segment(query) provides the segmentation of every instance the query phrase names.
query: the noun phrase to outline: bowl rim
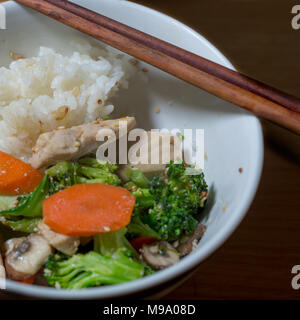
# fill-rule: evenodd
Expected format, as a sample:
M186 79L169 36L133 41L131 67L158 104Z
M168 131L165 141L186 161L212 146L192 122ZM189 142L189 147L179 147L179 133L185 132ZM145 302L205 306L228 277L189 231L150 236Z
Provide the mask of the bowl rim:
M166 269L144 278L122 284L77 290L58 290L54 288L45 287L34 285L29 286L10 280L6 281L6 291L36 298L61 299L102 299L115 298L134 294L161 285L187 273L193 269L219 248L225 242L238 226L246 214L254 198L260 179L262 173L264 149L262 128L259 119L252 115L257 143L257 150L253 171L256 173L251 176L248 188L245 192L248 198L240 203L231 213L235 218L228 222L222 227L220 232L215 236L213 240L207 243L202 248L201 254L194 252L189 255L176 264ZM192 34L209 48L215 54L222 60L224 65L235 70L233 66L227 58L211 43L203 36L195 30L176 19L161 12L145 6L125 0L112 0L116 2L122 1L129 7L137 7L147 13L158 16L162 16L167 22L174 23L187 32ZM1 4L5 7L17 10L20 5L12 1Z

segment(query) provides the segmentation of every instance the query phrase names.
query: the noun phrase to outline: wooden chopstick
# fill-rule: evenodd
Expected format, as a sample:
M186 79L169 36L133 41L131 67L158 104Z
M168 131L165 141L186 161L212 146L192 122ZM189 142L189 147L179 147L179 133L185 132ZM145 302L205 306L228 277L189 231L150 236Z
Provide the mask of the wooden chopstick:
M296 98L281 93L277 90L257 82L238 74L231 70L213 63L206 60L184 50L123 25L89 10L66 1L58 0L15 0L34 9L67 25L72 27L152 65L194 85L199 87L225 100L235 104L257 115L280 125L300 135L300 113L296 112L298 110L299 102ZM286 103L274 103L280 99ZM294 99L297 103L293 103Z
M300 100L293 96L285 93L268 85L253 79L235 71L218 64L164 41L114 20L71 2L62 0L47 0L47 1L95 23L145 45L149 47L164 53L196 68L254 93L295 111L300 113Z

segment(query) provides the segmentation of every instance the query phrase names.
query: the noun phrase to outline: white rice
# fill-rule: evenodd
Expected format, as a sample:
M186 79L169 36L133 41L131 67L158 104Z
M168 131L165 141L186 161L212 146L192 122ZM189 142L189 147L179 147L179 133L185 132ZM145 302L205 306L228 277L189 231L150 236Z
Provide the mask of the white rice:
M127 87L128 78L134 69L128 56L120 54L114 50L95 47L88 43L75 43L74 46L75 50L71 56L62 55L49 48L41 47L37 57L22 59L12 62L8 68L0 67L0 150L11 154L26 161L31 157L32 149L40 133L51 131L61 126L69 127L105 117L113 111L114 106L110 105L108 101L120 86Z

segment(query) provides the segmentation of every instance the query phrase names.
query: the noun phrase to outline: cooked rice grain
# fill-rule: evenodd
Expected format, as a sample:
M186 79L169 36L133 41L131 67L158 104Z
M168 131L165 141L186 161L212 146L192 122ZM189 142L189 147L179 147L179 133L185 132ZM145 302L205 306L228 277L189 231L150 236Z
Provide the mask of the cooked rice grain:
M26 161L31 157L32 149L38 137L41 133L50 131L62 126L68 127L92 121L106 116L112 112L114 107L110 103L105 104L121 86L126 88L128 84L128 78L135 71L128 56L120 54L116 51L93 46L88 43L76 43L76 51L70 56L65 56L49 48L41 47L37 57L23 59L12 62L8 68L0 67L0 150L11 154Z

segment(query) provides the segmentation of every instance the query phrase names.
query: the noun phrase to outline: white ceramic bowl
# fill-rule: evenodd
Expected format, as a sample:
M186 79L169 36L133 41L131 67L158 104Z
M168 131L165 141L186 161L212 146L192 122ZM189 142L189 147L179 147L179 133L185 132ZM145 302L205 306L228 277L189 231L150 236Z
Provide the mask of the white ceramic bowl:
M99 287L76 291L57 290L52 288L25 285L7 280L7 290L12 292L40 298L66 298L81 299L121 297L136 294L142 296L143 292L150 294L161 290L164 285L187 275L222 244L237 227L247 211L256 191L261 173L263 158L263 143L261 127L257 118L244 111L160 71L147 65L149 79L148 83L133 80L128 91L122 92L116 102L120 114L136 114L139 127L154 128L205 128L205 150L208 156L204 166L210 192L210 197L206 211L205 223L208 229L198 248L192 253L173 266L148 277L132 282L119 285ZM216 48L200 35L185 25L163 14L137 4L119 0L84 0L86 7L146 32L231 68L231 64ZM7 30L0 30L0 65L7 65L10 61L8 54L10 50L30 56L36 54L39 46L48 46L68 52L68 42L80 33L45 16L12 2L4 3L7 13ZM155 107L161 107L160 115L154 112ZM242 174L237 170L243 168ZM226 206L226 211L222 210Z

